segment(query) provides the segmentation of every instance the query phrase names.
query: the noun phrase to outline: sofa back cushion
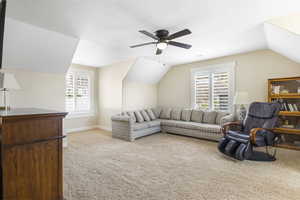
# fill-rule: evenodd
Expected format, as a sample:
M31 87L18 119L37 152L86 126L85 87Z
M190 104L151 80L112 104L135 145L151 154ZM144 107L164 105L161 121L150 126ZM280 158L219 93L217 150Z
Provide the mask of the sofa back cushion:
M203 119L202 123L203 122L204 123L211 124L215 124L217 115L217 112L215 111L211 111L209 112L204 112Z
M191 116L191 121L195 122L202 123L203 119L204 111L200 110L193 110Z
M137 120L135 115L133 111L130 111L126 113L131 117L133 122L136 122Z
M138 123L144 122L144 119L140 111L134 111L134 113L136 117L137 122L140 122Z
M147 109L146 111L151 120L153 120L157 119L157 118L152 110L153 109Z
M146 121L151 121L151 120L148 114L145 110L143 110L140 112L145 122Z
M184 109L183 111L182 109L181 120L184 121L190 121L191 119L192 110L190 109Z
M182 110L180 109L173 109L171 113L171 119L174 120L180 120L181 118L181 114Z
M163 108L162 110L159 118L164 119L171 119L171 113L172 109L170 108Z
M226 116L230 114L226 112L218 112L217 115L215 124L221 124L221 119Z

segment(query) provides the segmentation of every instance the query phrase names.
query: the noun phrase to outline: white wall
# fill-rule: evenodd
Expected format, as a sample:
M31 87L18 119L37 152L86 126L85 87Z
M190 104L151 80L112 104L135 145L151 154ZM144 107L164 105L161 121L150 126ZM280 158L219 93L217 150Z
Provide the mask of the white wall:
M98 85L99 89L99 124L102 128L109 129L111 128L111 116L120 113L122 110L123 81L130 68L136 60L130 60L122 62L103 67L99 69L99 81Z
M292 61L270 50L262 50L248 53L229 56L205 61L176 66L172 67L170 71L166 74L160 82L158 88L158 106L183 107L191 107L191 79L190 74L192 68L198 68L198 67L235 61L237 63L236 68L236 91L245 91L249 92L250 100L253 101L267 101L267 79L274 78L296 76L300 76L300 64Z

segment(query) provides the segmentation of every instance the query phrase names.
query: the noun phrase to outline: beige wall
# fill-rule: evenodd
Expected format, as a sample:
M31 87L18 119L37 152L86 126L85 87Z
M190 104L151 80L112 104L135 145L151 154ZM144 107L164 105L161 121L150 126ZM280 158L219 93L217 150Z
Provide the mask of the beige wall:
M19 69L6 69L6 71L13 73L20 85L21 90L13 91L10 92L10 105L15 108L22 108L26 107L48 109L61 111L65 111L65 74L44 73L28 71ZM69 118L67 117L64 121L64 128L67 132L79 128L89 127L92 126L96 126L98 122L97 106L95 108L96 112L94 116L87 117L73 118ZM97 69L95 68L84 66L77 66L75 65L71 67L91 70L95 72L95 83L94 94L95 100L94 98L95 106L98 103L98 94L97 81L98 83L97 74Z
M93 111L93 113L88 115L82 116L67 116L67 117L64 121L64 127L68 133L69 132L75 130L83 129L88 128L97 127L98 123L99 116L98 101L99 94L98 83L98 68L80 65L74 64L72 64L70 68L70 69L81 70L85 70L90 71L92 75L93 73L92 81L93 81L91 90L92 90L91 96L93 97L91 101L91 107Z
M269 50L261 50L248 53L219 58L200 62L196 62L184 65L174 66L163 78L160 82L158 88L158 106L185 107L191 107L191 69L210 65L236 61L236 91L247 91L252 101L265 101L267 97L267 79L271 78L295 76L300 76L300 64L294 62L276 53Z
M27 107L31 107L49 109L63 111L65 110L65 103L64 105L65 97L65 88L64 84L65 80L65 75L61 74L57 74L43 73L28 71L17 69L12 69L6 70L14 74L16 78L20 85L21 89L16 91L10 91L10 103L12 107L18 108Z
M128 60L130 61L125 61L100 68L98 73L99 77L99 81L98 85L99 89L99 125L103 128L110 129L111 125L111 116L120 113L122 109L122 100L123 80L132 65L136 60Z
M148 108L156 107L157 105L157 101L158 85L156 84L149 84L138 82L133 82L125 80L124 79L123 86L123 103L122 110L132 110Z

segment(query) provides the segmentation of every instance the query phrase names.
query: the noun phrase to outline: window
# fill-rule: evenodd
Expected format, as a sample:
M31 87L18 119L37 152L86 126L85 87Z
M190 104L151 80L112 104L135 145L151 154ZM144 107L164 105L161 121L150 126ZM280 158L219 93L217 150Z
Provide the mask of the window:
M192 69L192 105L195 107L206 110L225 111L232 111L233 107L234 85L234 63L226 63L228 64L223 64L212 66L194 69Z
M91 76L89 72L81 71L77 71L73 70L75 71L70 71L67 73L66 80L66 110L72 114L73 113L90 113L91 109Z

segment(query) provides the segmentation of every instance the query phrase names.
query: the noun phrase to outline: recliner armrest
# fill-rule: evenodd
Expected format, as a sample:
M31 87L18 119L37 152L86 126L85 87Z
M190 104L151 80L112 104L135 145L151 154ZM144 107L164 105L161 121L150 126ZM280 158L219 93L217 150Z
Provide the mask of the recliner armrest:
M242 122L238 121L234 121L236 122L229 122L224 124L221 129L222 129L222 134L223 132L224 136L226 135L230 127L239 126L241 129L243 126Z
M256 136L259 131L263 131L272 132L273 134L274 130L275 129L263 128L253 128L252 130L251 128L250 135L250 139L253 144L256 144Z

